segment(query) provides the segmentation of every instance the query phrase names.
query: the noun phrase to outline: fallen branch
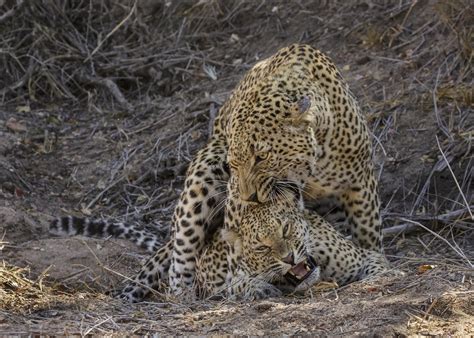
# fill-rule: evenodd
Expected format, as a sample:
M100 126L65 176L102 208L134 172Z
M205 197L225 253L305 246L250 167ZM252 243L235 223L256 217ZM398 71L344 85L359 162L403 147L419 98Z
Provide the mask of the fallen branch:
M92 77L88 75L82 75L80 78L81 81L93 85L97 85L105 87L112 95L120 105L121 105L129 111L133 108L131 104L127 101L125 97L119 88L113 80L106 78Z
M465 208L452 211L443 214L437 215L413 215L407 216L406 214L396 213L390 213L383 218L386 220L391 219L391 220L410 217L410 219L420 221L436 221L449 222L453 222L457 220L461 217L467 216L470 212L468 211L474 207L472 205Z
M462 225L456 222L461 218L465 217L470 218L469 214L469 210L473 208L473 206L469 206L469 209L467 208L451 211L444 214L439 215L435 216L431 215L418 215L410 216L411 222L417 221L432 222L452 223L452 226L460 228L464 230L472 229L472 227ZM389 236L394 235L402 233L406 234L407 233L412 232L419 228L418 224L410 223L403 223L383 229L383 236ZM407 215L394 213L392 213L388 216L384 217L385 220L389 219L394 220L406 220Z
M396 225L391 227L385 228L382 231L384 237L388 236L397 235L403 233L405 234L411 232L415 231L418 227L415 225L411 223L404 223L402 224Z

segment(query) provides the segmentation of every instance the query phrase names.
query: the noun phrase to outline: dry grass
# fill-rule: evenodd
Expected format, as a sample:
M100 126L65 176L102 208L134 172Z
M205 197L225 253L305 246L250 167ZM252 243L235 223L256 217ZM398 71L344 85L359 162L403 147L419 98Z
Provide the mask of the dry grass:
M37 280L31 280L26 277L28 273L27 269L17 267L9 265L3 261L0 267L0 308L6 311L11 311L18 314L27 314L58 306L69 306L77 302L78 299L82 299L91 298L90 295L83 294L83 295L76 294L76 295L61 291L51 286L44 282L44 275L40 276Z
M362 281L336 290L332 288L313 288L305 298L293 297L250 303L205 301L183 303L154 300L138 304L125 304L99 293L74 291L64 292L61 285L49 286L41 280L33 281L25 277L25 271L5 264L0 269L0 289L2 293L0 301L0 329L3 334L22 334L31 333L55 335L71 334L84 336L90 334L104 335L161 333L172 334L192 333L196 334L227 333L255 334L264 332L293 334L307 332L343 333L375 331L381 333L397 332L407 334L411 332L446 332L446 327L455 332L466 334L471 333L474 328L469 322L473 315L471 306L474 296L463 281L471 277L468 270L453 269L451 262L438 262L427 270L419 269L420 273L394 277L381 277L375 280ZM421 260L404 263L404 269L425 263ZM348 317L358 317L357 323L363 318L364 325L353 325ZM409 321L405 327L400 315L401 310L406 312ZM459 274L460 280L453 286L453 274ZM311 319L312 324L305 323L308 316L316 316L318 320ZM292 322L283 320L286 315L291 314ZM419 291L429 289L429 296ZM373 316L375 306L380 316ZM455 323L462 324L462 328L456 327Z
M223 64L223 57L213 60L203 57L205 49L212 48L208 40L222 41L234 21L254 9L250 2L230 1L181 2L169 3L165 1L148 2L121 1L117 4L104 0L87 2L25 2L13 9L15 20L5 18L3 32L0 47L3 51L2 64L5 74L0 83L3 104L9 105L26 98L32 103L56 105L60 102L72 104L86 104L92 109L108 108L129 110L140 108L129 104L130 98L143 98L156 91L167 97L180 86L179 82L188 80L195 72L202 73L203 64Z

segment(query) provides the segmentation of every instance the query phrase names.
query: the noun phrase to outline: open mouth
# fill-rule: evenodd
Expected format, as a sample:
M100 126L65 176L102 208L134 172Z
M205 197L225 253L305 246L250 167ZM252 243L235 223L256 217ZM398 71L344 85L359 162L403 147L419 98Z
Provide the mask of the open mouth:
M287 281L294 286L299 285L303 281L310 276L317 267L316 263L311 256L307 256L305 260L293 266L284 276Z

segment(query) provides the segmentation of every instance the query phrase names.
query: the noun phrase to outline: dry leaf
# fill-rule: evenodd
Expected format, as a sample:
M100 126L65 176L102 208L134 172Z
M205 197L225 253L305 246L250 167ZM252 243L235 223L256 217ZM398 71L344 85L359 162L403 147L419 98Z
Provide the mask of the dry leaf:
M370 287L366 287L366 290L369 292L375 292L379 291L379 288L371 286Z
M84 215L89 216L93 215L92 214L92 211L84 206L81 209L81 211Z
M426 272L431 270L435 268L437 266L433 265L422 265L418 267L418 273L421 274L426 273Z
M11 130L15 132L25 132L27 131L27 127L26 126L22 121L18 121L13 117L11 117L6 123L6 127Z
M146 200L147 202L149 198L147 196L143 195L139 195L136 200L136 204L138 204L138 205L146 202Z
M194 141L198 140L201 136L201 132L197 130L195 130L190 133L191 140L192 139Z
M22 106L18 106L16 109L17 112L22 113L27 113L31 112L31 110L30 106L26 105Z

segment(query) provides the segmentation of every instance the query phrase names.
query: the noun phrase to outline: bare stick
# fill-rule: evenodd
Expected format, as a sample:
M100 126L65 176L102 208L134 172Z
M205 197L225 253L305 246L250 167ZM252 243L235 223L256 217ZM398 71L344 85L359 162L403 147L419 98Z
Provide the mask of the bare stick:
M84 81L89 83L103 86L109 90L110 92L119 103L128 110L131 110L132 108L131 104L127 101L125 97L119 88L114 81L108 78L103 78L93 77L86 75L81 77Z
M471 217L471 221L472 219L474 222L474 217L470 209L470 206L458 182L447 159L440 145L439 140L437 136L435 136L436 138L437 144L443 158L444 159L451 174L462 197L464 202Z
M453 221L459 217L463 216L467 212L467 208L451 211L443 214L435 215L416 215L410 216L411 219L416 220L431 220L440 221L444 222ZM391 219L399 219L407 216L401 213L390 213L384 216L384 220ZM469 208L473 208L472 204Z
M455 252L462 258L467 262L470 268L474 268L474 266L462 251L453 246L449 241L437 233L422 224L418 222L403 218L402 219L403 221L414 224L422 228L430 233L439 239L443 241Z

